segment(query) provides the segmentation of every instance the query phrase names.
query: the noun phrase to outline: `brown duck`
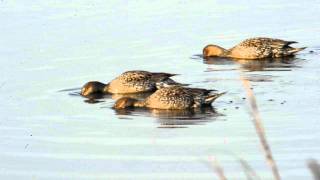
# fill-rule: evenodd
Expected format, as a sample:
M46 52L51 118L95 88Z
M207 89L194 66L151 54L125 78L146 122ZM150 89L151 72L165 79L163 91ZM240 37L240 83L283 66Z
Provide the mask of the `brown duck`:
M168 87L162 88L158 90L144 100L139 100L127 97L124 97L117 100L114 105L114 109L122 109L130 107L143 107L155 109L169 109L174 110L196 108L206 106L210 106L213 101L225 93L211 93L215 90L211 90L196 88L187 88L179 86Z
M128 71L123 73L117 77L107 84L102 83L97 81L91 81L87 83L82 87L81 91L81 95L86 96L99 93L101 94L106 93L116 94L117 93L121 94L132 93L151 92L163 87L174 85L187 85L185 84L180 84L169 78L178 74L162 73L163 72L157 73L145 71Z
M253 38L247 39L230 49L228 50L216 45L207 45L203 50L203 56L206 57L216 56L219 57L225 57L241 59L253 59L272 58L276 58L295 55L298 52L306 48L306 47L299 48L295 48L290 46L290 45L298 42L294 41L287 41L279 39L268 38L260 37Z

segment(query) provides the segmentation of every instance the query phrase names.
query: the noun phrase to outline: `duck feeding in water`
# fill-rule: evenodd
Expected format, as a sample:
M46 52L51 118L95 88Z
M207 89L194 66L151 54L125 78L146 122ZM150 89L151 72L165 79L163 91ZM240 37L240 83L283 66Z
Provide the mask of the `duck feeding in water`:
M178 110L185 109L198 108L207 106L211 106L211 103L216 99L226 93L212 93L216 90L211 90L196 88L189 88L178 86L173 86L171 87L167 87L159 89L144 100L139 100L127 97L119 98L115 103L113 107L116 109L123 109L133 107L142 107L154 109L161 109Z
M294 41L287 41L279 39L268 38L262 37L257 37L255 38L250 38L243 41L237 45L232 48L228 50L216 45L207 45L203 50L203 57L224 57L240 59L254 59L273 58L277 58L295 55L297 52L301 51L307 47L295 48L290 46L290 45L298 42Z
M182 84L174 81L170 77L177 75L177 74L164 73L160 72L136 71L128 71L123 73L114 79L110 82L106 84L96 81L91 81L87 83L82 87L81 92L81 96L88 96L94 94L106 94L108 93L115 94L140 93L145 92L151 92L161 88L176 85L184 86L188 84Z

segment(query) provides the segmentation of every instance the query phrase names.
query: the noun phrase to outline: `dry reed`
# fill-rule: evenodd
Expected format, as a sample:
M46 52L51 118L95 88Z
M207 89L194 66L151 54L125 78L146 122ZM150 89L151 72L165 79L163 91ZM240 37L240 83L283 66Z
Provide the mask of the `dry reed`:
M239 161L241 165L242 166L248 180L254 180L252 179L259 180L261 179L251 167L244 159L239 158Z
M309 168L313 175L314 179L315 180L320 180L320 166L318 162L314 159L310 159L307 163Z
M252 115L254 125L264 152L266 160L272 171L274 179L279 180L281 179L276 163L273 158L271 150L266 138L265 131L262 122L259 112L255 97L250 85L249 81L242 76L241 75L241 80L246 92L251 110L251 117Z
M214 169L216 173L220 180L227 180L226 176L224 174L223 168L222 168L216 158L210 156L209 159L210 162L212 162L212 166Z

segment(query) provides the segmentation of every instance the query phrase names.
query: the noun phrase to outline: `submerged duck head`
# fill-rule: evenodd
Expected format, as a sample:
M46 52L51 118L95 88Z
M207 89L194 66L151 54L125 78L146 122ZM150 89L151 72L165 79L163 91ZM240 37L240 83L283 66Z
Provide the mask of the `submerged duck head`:
M115 109L123 109L127 108L134 107L138 106L139 102L138 100L133 98L128 97L124 97L119 99L115 102L115 103L113 107Z
M86 96L94 94L104 93L108 92L108 84L106 84L96 81L91 81L87 83L82 87L81 91L81 95L84 96Z
M215 45L206 45L208 46L204 47L203 52L203 57L209 57L213 56L222 57L226 55L227 51L227 50L219 46Z

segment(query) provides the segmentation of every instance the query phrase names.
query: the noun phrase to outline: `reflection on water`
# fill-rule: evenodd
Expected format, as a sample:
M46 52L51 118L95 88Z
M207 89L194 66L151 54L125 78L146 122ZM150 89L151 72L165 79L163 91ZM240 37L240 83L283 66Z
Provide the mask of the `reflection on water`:
M115 110L116 114L118 115L133 116L131 117L137 116L141 116L146 117L150 116L152 117L156 117L162 128L165 127L170 127L168 128L176 127L180 127L184 125L190 125L201 124L205 122L212 121L214 121L217 117L222 116L224 115L219 113L212 107L206 107L204 108L195 109L181 110L164 110L158 109L136 108L131 108L127 109Z
M247 71L291 71L292 68L300 68L300 66L296 65L296 62L302 61L303 60L298 58L292 57L287 57L287 58L267 59L254 61L246 60L238 60L237 62L240 66L241 64L241 69Z
M69 89L64 89L57 91L60 92L64 92L77 91L82 89L80 88L67 88ZM80 92L79 93L80 95Z
M140 100L142 100L151 95L153 93L151 92L138 93L122 94L115 94L105 93L107 94L101 93L96 93L90 94L86 96L82 96L78 90L81 88L70 88L68 89L64 89L57 92L69 92L68 94L71 96L81 96L85 98L84 102L92 104L103 102L104 102L104 99L111 99L115 100L119 99L123 97L128 97Z
M117 115L125 115L130 117L139 116L144 116L148 117L149 116L158 118L160 124L166 126L170 125L171 126L192 125L215 120L215 118L222 115L222 114L217 113L215 109L211 106L207 107L193 109L183 110L164 110L158 109L138 108L134 108L120 109L118 110L114 109ZM143 100L152 94L152 92L146 92L144 93L118 94L105 94L101 93L91 94L83 98L85 98L84 102L91 104L101 103L106 101L104 100L111 99L116 100L123 97L128 97L136 99ZM71 88L69 89L63 89L58 92L69 92L69 95L74 96L81 96L79 91L74 91L80 88ZM107 108L112 108L111 106Z
M128 97L141 100L146 98L147 97L153 93L147 92L145 93L140 93L122 94L109 94L98 93L92 94L85 96L86 100L84 100L84 102L91 103L96 103L103 102L103 99L107 99L110 98L114 100L115 100L119 99L123 97Z
M244 74L243 77L245 79L252 82L269 82L273 81L274 78L278 76L271 75L255 74Z
M278 72L285 71L292 71L293 68L301 68L301 65L297 65L304 61L304 59L292 56L291 57L275 58L270 58L258 60L233 59L229 58L213 57L209 57L203 58L202 55L193 55L192 59L202 60L204 64L211 65L215 66L208 66L206 72L221 71L239 71L245 72L244 78L252 82L269 82L273 81L273 78L278 76L272 75L267 75L259 73L261 71L265 72L270 71ZM258 72L253 74L252 72Z
M304 60L299 58L294 57L276 58L272 58L257 60L234 59L227 58L213 57L212 57L207 57L203 59L203 63L205 64L214 65L238 65L242 70L250 72L253 71L291 71L291 68L298 68L301 66L296 65L296 61L297 62Z
M113 94L112 93L111 98L115 100L119 99L123 97L127 97L141 100L144 99L152 94L152 92L147 92L143 93L139 93L125 94Z

